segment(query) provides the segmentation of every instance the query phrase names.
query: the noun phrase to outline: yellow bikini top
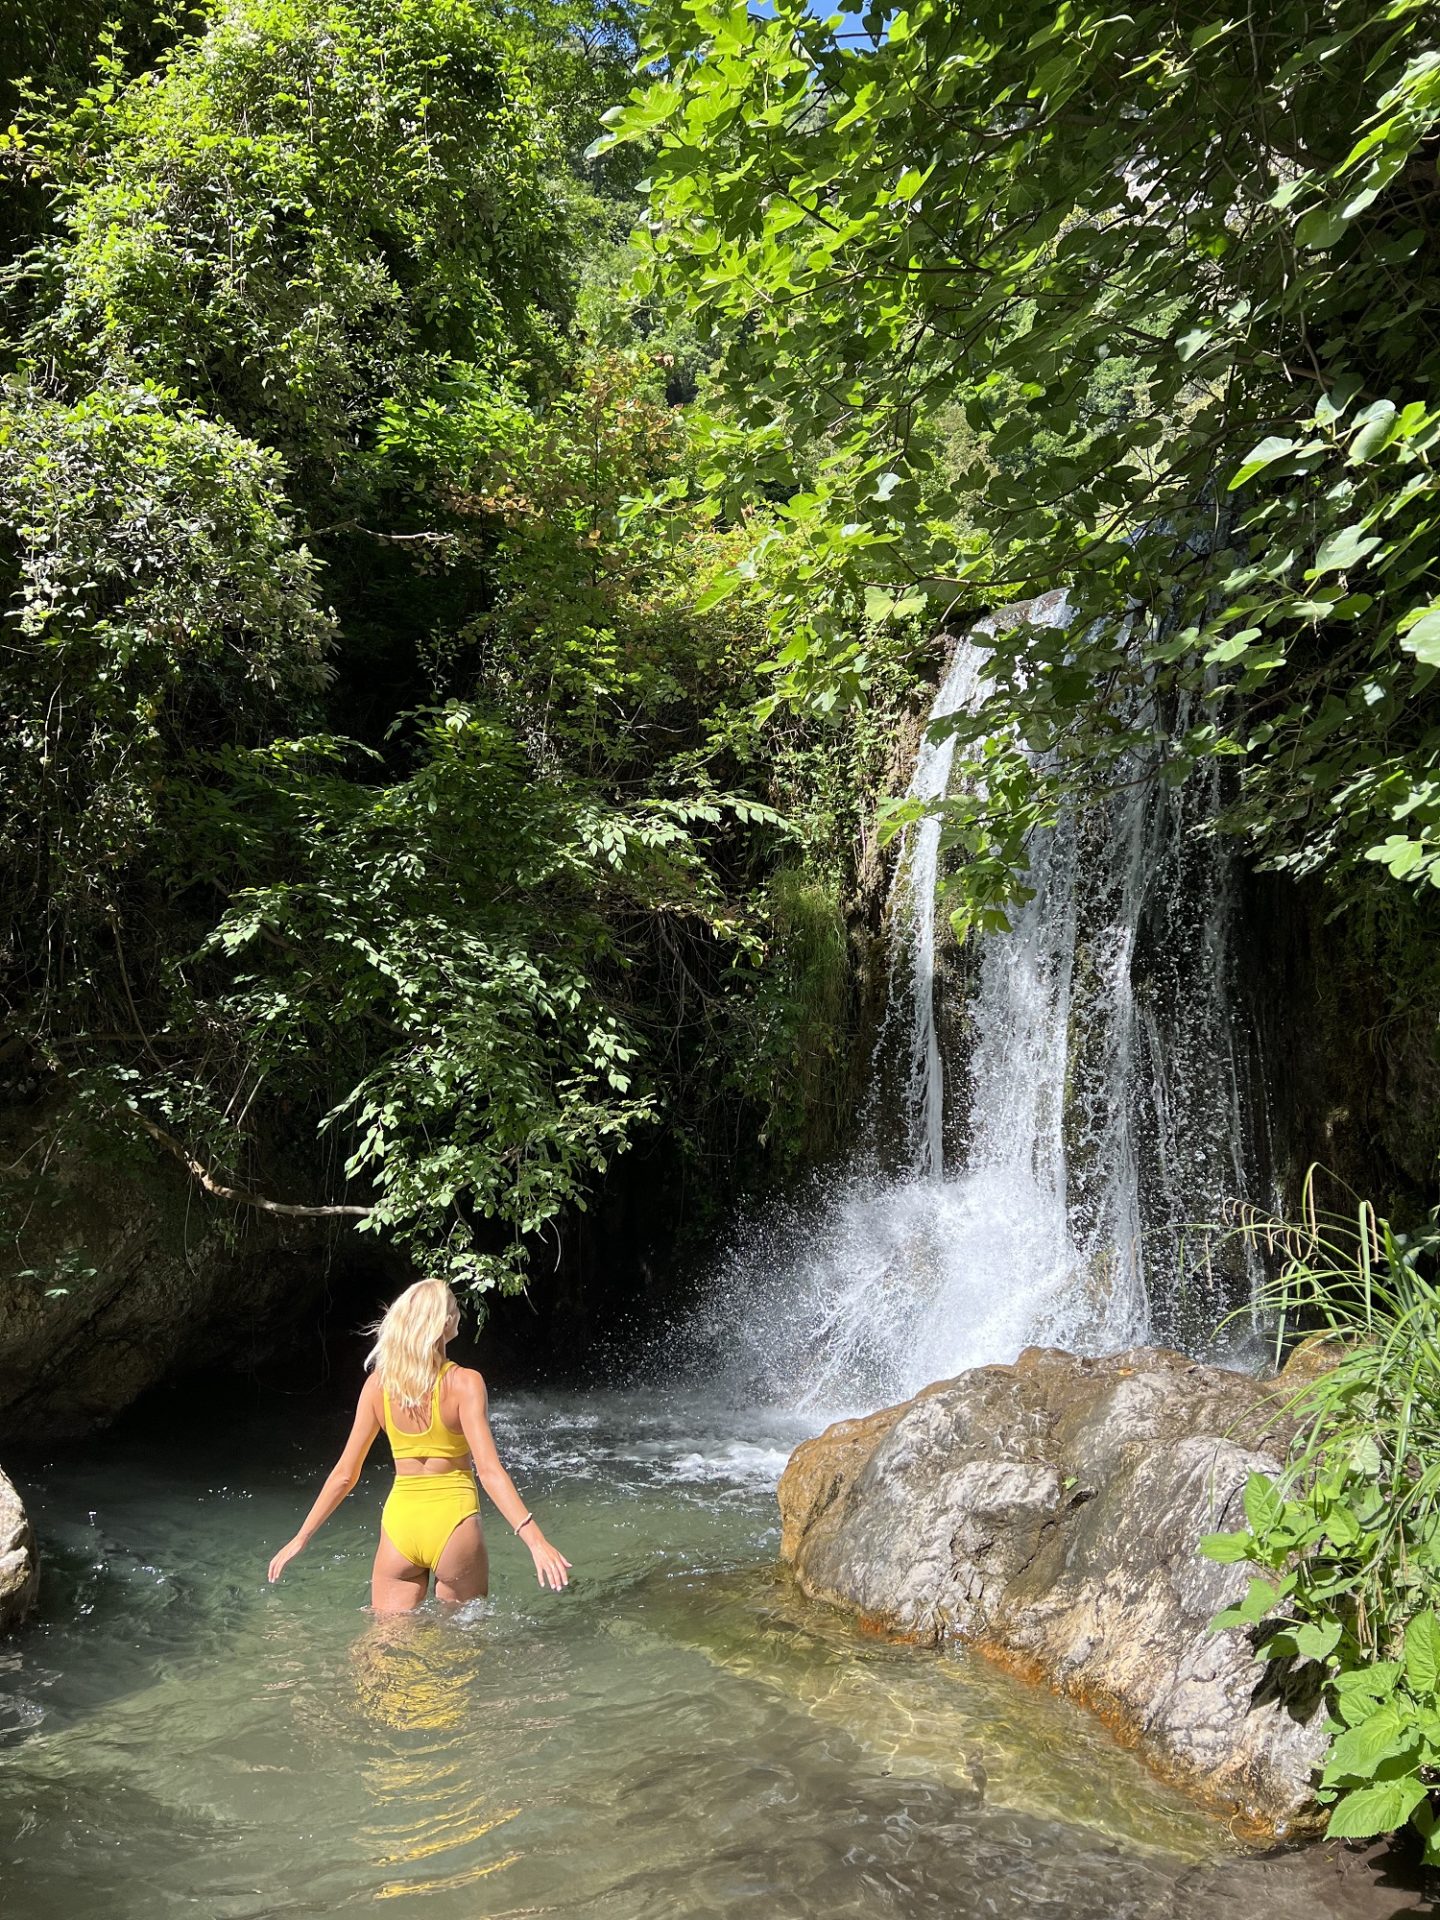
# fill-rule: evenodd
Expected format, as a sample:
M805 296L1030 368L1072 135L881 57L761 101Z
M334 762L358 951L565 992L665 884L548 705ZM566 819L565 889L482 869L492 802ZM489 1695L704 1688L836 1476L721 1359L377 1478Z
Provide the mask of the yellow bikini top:
M395 1459L432 1457L468 1458L471 1449L462 1431L458 1432L443 1423L440 1413L440 1385L446 1373L453 1369L454 1363L447 1361L441 1368L433 1389L430 1420L426 1429L416 1433L399 1429L393 1422L388 1390L381 1387L386 1432Z

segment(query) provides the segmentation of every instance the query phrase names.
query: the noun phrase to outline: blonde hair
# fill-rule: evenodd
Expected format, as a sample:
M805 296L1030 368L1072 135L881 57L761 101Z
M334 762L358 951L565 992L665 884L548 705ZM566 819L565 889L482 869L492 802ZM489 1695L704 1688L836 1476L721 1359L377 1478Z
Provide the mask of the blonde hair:
M440 1372L445 1334L453 1316L458 1316L458 1303L449 1286L440 1279L425 1279L414 1283L394 1300L382 1317L368 1329L377 1337L365 1363L367 1370L375 1369L392 1400L411 1410L425 1407Z

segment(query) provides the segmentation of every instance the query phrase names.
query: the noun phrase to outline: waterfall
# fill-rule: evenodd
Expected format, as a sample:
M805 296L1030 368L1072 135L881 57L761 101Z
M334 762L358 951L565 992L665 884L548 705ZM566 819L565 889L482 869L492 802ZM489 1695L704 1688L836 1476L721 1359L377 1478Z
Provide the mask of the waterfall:
M1237 1290L1236 1276L1215 1275L1186 1223L1210 1220L1254 1183L1251 1042L1235 984L1233 862L1205 825L1218 807L1218 773L1171 786L1138 761L1107 800L1064 815L1029 845L1031 897L1013 913L1010 931L983 936L942 970L941 830L932 812L903 833L888 908L893 963L871 1099L872 1137L850 1166L802 1204L777 1208L742 1228L718 1275L699 1331L710 1346L723 1343L747 1390L804 1407L843 1410L892 1400L968 1366L1012 1359L1024 1344L1046 1342L1097 1353L1155 1337L1200 1348ZM932 738L933 722L984 703L989 623L958 646L936 699L907 794L926 804L942 799L952 778L954 735ZM1063 625L1069 613L1061 594L1030 604L1032 624ZM901 1135L900 1164L888 1164L880 1142Z
M916 1176L939 1180L943 1174L944 1072L938 1036L935 969L941 821L931 812L905 831L901 843L889 916L895 960L904 954L907 964L893 965L886 1023L901 1009L910 1039L907 1108L911 1169ZM931 738L935 722L971 708L982 697L984 657L981 647L966 642L958 647L930 713L906 797L926 804L941 800L948 790L955 748L954 733ZM904 982L897 994L896 978Z

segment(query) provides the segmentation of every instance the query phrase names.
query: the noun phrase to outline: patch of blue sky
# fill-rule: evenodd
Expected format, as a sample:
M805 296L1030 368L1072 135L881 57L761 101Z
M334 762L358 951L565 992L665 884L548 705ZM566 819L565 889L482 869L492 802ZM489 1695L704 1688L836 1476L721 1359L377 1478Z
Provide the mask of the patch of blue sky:
M837 29L839 35L846 38L868 38L865 32L861 12L825 4L825 0L807 0L808 11L821 20L835 19L840 23ZM775 9L772 0L754 0L753 12L763 17L773 17Z

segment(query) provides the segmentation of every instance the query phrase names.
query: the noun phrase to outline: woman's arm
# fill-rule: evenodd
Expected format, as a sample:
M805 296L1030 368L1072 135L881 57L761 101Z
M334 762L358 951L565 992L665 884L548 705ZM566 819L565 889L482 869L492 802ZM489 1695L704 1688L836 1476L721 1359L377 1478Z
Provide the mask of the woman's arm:
M372 1376L362 1388L350 1434L340 1458L326 1479L310 1511L298 1532L269 1562L268 1579L273 1583L279 1578L285 1567L308 1543L318 1529L334 1512L357 1484L362 1466L380 1429L380 1419L376 1409L377 1383Z
M478 1480L501 1514L531 1550L539 1583L558 1592L568 1584L569 1562L545 1539L537 1521L531 1517L499 1457L488 1422L487 1395L482 1376L470 1369L457 1370L457 1396L462 1429L469 1444Z

